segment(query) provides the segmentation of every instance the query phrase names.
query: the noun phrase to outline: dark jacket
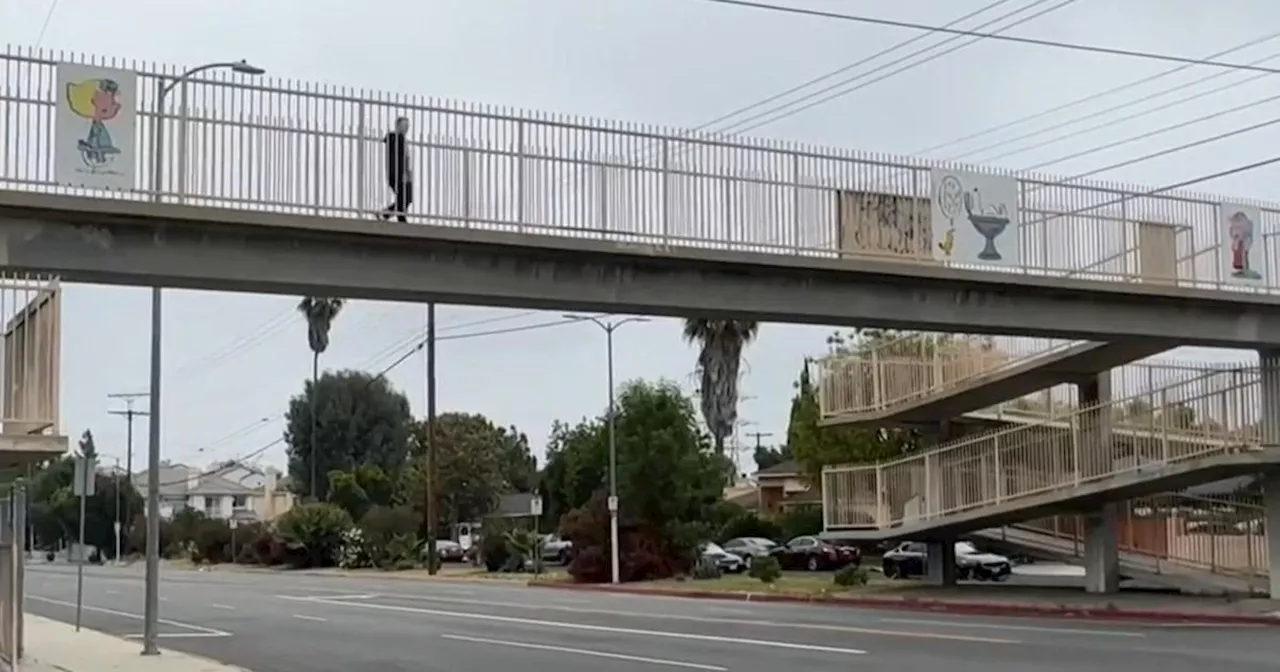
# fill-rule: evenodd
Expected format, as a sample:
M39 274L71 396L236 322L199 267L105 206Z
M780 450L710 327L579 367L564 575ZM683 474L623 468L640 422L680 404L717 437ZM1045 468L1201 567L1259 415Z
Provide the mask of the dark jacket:
M388 184L394 185L409 182L411 178L407 169L406 136L391 130L383 139L386 146L386 167Z

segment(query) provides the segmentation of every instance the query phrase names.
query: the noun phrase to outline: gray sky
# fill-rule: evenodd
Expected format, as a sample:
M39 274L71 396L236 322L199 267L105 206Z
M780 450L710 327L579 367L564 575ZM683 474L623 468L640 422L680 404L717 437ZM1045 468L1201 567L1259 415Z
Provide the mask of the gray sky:
M914 36L915 32L679 0L375 0L358 4L336 0L224 0L214 3L120 0L108 6L83 0L59 0L41 47L188 65L244 57L278 77L678 126L695 126ZM1170 64L986 41L752 132L764 136L889 153L910 153L1174 67ZM168 458L200 463L237 456L279 436L278 419L204 451L196 449L265 418L277 418L311 367L303 323L291 311L298 298L169 291L165 317L164 452ZM440 409L479 412L528 432L539 454L553 419L575 420L601 411L605 396L604 337L596 327L579 325L440 343ZM103 454L123 455L124 421L107 415L107 393L146 389L148 291L72 285L64 302L63 417L67 434L93 429ZM1280 23L1280 6L1261 0L1125 0L1079 0L1017 28L1013 34L1201 57L1263 36ZM827 329L767 324L750 350L741 414L752 430L784 434L791 385L803 356L821 353ZM407 349L406 339L423 326L421 306L353 302L338 321L325 368L382 366ZM1273 75L1096 132L996 159L1001 166L1019 169L1272 95L1278 91ZM1266 158L1280 145L1280 133L1272 128L1107 173L1103 178L1157 186ZM666 319L623 327L616 336L618 378L669 376L690 388L695 352L680 341L678 322ZM1279 104L1270 103L1143 141L1053 165L1045 170L1070 175L1275 117ZM914 0L894 3L845 0L795 0L791 4L941 25L990 2L986 0ZM946 159L1203 77L1213 70L1193 68L1152 83L932 154ZM538 323L559 315L445 306L438 314L443 336ZM51 0L11 0L0 5L0 41L21 45L35 44ZM1253 75L1243 71L1085 123L967 157L976 162ZM1277 169L1269 168L1205 184L1204 191L1277 201ZM424 394L422 358L415 355L390 374L420 413ZM1280 54L1280 38L1225 57L1241 63ZM1243 354L1200 350L1180 354L1198 359L1239 358ZM1016 0L974 20L983 21L1033 1ZM946 37L935 36L887 58L893 59ZM283 466L283 449L268 452L269 461ZM137 437L146 437L145 421L135 427Z

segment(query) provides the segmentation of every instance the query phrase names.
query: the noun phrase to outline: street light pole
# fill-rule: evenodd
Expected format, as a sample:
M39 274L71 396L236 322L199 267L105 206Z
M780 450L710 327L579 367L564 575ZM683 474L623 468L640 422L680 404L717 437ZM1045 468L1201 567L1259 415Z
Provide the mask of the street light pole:
M633 322L647 322L648 318L638 317L630 317L610 322L592 316L570 315L565 318L580 321L589 321L600 327L606 333L607 355L608 404L608 480L609 486L608 507L610 518L610 537L611 581L614 585L620 583L620 573L617 484L616 427L616 414L613 347L613 332L622 325Z
M150 422L149 433L146 526L146 562L143 655L158 655L159 563L159 513L161 417L160 412L162 324L162 299L161 288L158 283L151 291L151 327L149 408ZM168 93L197 74L216 69L227 69L245 75L262 75L265 71L242 60L234 62L215 62L188 69L166 85L164 76L158 79L152 152L151 183L154 200L160 203L162 191L165 99Z

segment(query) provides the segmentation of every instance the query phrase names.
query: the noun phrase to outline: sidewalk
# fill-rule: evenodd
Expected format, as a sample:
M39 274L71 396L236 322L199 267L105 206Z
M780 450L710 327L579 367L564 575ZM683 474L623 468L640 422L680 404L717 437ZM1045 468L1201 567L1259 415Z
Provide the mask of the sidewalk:
M92 630L84 629L77 633L72 625L29 614L25 614L25 657L18 669L22 672L246 672L241 668L165 649L157 656L141 656L142 642L118 638Z

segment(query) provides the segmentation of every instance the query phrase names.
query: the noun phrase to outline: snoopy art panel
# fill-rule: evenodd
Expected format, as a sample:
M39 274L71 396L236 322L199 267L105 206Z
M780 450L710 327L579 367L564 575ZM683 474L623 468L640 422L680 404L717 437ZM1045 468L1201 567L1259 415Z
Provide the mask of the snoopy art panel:
M138 158L137 133L138 86L136 72L67 63L59 63L55 85L54 149L53 153L55 181L61 184L92 189L131 190L135 188L135 171Z
M1265 252L1260 209L1254 206L1223 202L1219 207L1220 217L1220 248L1222 252L1223 280L1228 284L1266 286L1266 277L1264 263Z

